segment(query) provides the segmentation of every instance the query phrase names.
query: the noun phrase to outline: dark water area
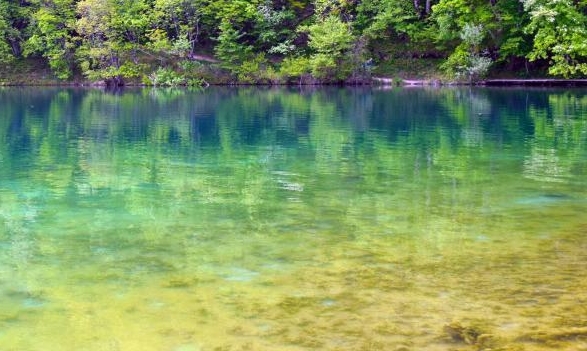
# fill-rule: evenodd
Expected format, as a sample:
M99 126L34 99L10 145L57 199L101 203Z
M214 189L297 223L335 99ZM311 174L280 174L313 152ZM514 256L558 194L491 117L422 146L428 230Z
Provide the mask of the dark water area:
M193 91L178 89L127 89L111 93L94 89L0 88L0 350L21 350L578 350L587 348L587 98L587 89L395 88L390 90L338 88L214 88Z

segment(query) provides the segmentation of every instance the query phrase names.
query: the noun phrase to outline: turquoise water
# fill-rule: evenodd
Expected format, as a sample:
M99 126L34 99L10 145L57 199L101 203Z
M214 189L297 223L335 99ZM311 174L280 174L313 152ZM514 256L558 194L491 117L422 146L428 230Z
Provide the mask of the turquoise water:
M0 88L0 350L457 350L587 350L587 90L463 89L207 89L202 91L133 89L113 93L90 89L48 89Z

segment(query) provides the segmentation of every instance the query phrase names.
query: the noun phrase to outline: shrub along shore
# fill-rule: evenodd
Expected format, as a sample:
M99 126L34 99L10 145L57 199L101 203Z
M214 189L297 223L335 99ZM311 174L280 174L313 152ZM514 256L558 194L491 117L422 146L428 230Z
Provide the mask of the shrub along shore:
M490 78L476 80L472 82L459 80L450 80L439 71L432 67L419 71L409 71L404 68L386 65L394 69L390 72L385 72L391 76L385 76L371 74L358 81L344 81L327 84L350 85L365 85L389 87L433 87L471 84L481 86L549 86L582 87L587 86L587 79L528 78ZM107 87L107 82L103 80L90 80L81 75L65 80L56 77L44 60L38 58L15 61L10 65L0 66L0 86L64 86ZM190 86L229 85L320 85L325 83L310 78L293 82L289 81L240 82L218 66L218 62L213 60L208 56L203 56L206 60L194 64L200 66L201 72L204 68L210 72L209 81L204 79ZM153 82L136 79L129 79L125 82L125 86L189 86L183 79L177 78L179 74L171 74L169 78L159 77L159 84L153 84Z
M42 62L29 62L20 63L11 69L0 70L0 86L50 86L107 87L106 81L101 80L91 81L81 76L77 79L61 80L54 76L48 67L44 67ZM407 78L395 77L371 76L359 82L342 82L338 85L364 85L388 87L435 87L459 85L466 85L470 82L443 80L437 76L423 77L417 75L411 76L403 74ZM532 86L553 87L557 86L574 87L587 87L587 79L530 78L526 79L508 78L494 78L475 81L471 84L479 86ZM230 81L209 79L211 81L201 81L197 86L224 85L253 85L249 83L240 83L236 81ZM174 84L161 84L157 85L136 80L130 80L124 85L129 86L188 86L181 82ZM303 81L292 83L277 82L257 83L254 85L320 85L320 82L312 81Z

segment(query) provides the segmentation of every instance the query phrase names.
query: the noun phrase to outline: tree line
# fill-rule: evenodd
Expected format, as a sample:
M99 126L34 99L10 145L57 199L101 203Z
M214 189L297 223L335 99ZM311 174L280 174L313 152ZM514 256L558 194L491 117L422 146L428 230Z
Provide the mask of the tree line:
M8 64L25 57L42 57L58 79L68 80L77 76L119 84L132 79L155 85L201 84L207 80L237 81L243 83L362 82L368 77L373 66L381 62L402 58L437 58L443 60L441 68L449 77L474 80L497 68L531 74L539 73L568 78L587 76L587 0L239 0L2 0L0 4L0 64ZM218 63L204 64L197 60L202 52L212 53Z

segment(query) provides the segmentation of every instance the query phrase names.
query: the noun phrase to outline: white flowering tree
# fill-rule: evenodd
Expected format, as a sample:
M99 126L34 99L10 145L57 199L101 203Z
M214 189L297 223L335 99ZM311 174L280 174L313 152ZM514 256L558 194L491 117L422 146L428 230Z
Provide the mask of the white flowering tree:
M549 73L567 78L583 75L587 75L587 18L584 13L587 8L585 2L575 2L571 0L522 0L525 10L530 13L531 21L525 30L534 36L533 49L527 57L531 60L545 59L549 61Z
M461 43L449 57L443 67L451 74L459 78L466 78L471 83L483 76L487 73L492 63L491 58L485 56L481 48L481 44L485 36L483 26L467 23L463 28L460 35Z

